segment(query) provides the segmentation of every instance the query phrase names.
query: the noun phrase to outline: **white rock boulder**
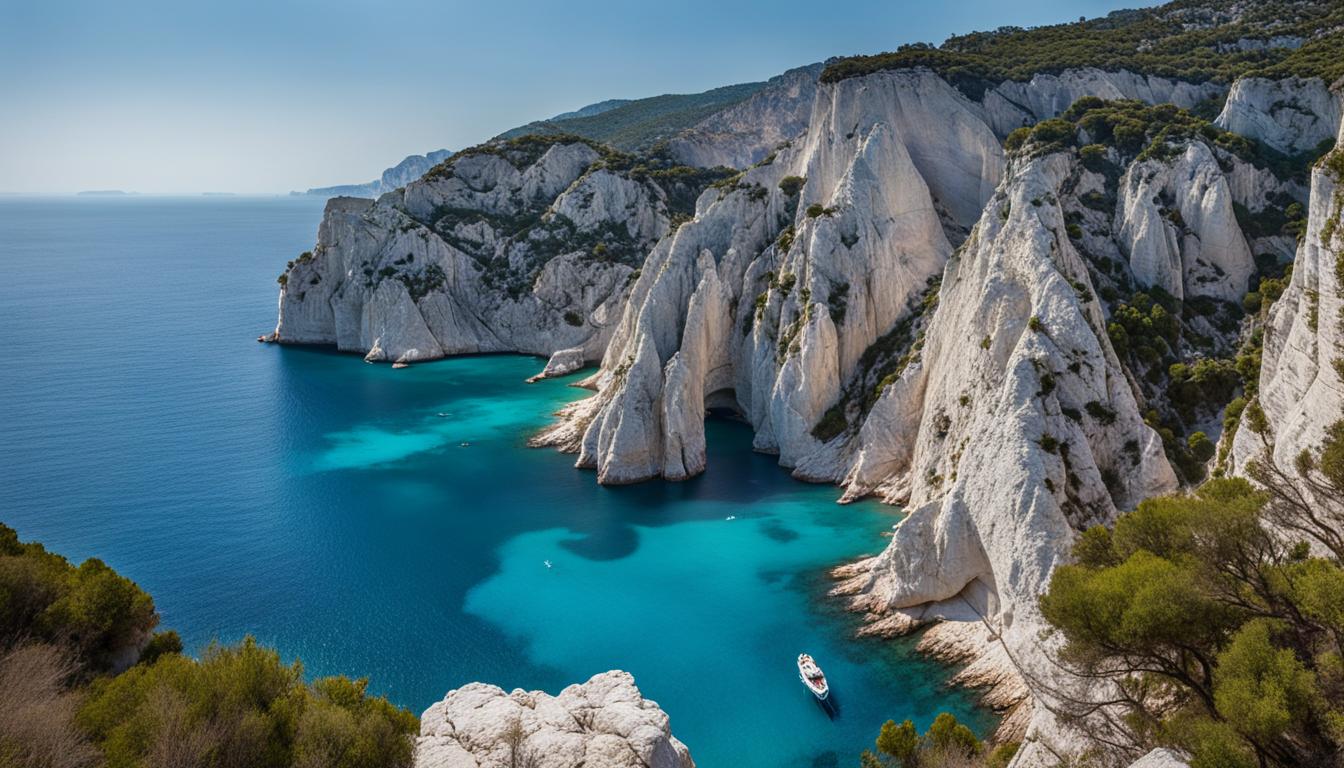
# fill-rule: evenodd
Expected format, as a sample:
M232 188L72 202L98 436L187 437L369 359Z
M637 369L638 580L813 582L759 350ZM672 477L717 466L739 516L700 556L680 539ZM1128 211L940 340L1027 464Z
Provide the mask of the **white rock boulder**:
M568 686L555 697L542 692L517 689L509 694L495 686L475 682L453 691L423 713L415 753L414 768L661 768L695 768L687 747L671 734L668 717L655 702L644 699L630 674L618 670L596 675L585 683Z

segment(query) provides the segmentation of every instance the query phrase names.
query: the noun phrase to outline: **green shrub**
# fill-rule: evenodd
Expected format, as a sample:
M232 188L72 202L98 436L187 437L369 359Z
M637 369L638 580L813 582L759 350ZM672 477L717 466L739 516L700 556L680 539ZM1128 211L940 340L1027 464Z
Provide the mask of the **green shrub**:
M1084 167L1095 172L1101 172L1105 170L1107 166L1107 151L1105 146L1101 144L1090 144L1080 148L1079 153L1080 159Z
M843 403L838 403L827 410L811 431L811 435L822 442L828 442L841 434L849 428L845 413L845 407Z
M907 720L898 725L892 719L883 724L875 742L877 753L866 751L860 757L861 767L886 765L904 768L918 768L922 766L964 766L968 768L981 765L1000 767L1016 749L1003 753L996 749L998 757L982 763L983 745L970 729L948 712L938 714L925 733L920 736L912 721Z
M5 698L23 689L46 721L41 731L9 728L10 723L0 722L0 764L10 765L14 756L46 754L50 734L61 733L60 756L80 761L18 763L32 766L105 764L111 768L144 768L161 765L264 768L410 768L417 723L415 715L365 693L366 681L329 677L305 685L300 664L283 665L275 651L258 647L250 637L236 646L211 646L199 662L182 654L182 643L176 632L149 633L158 619L149 596L100 561L91 558L77 567L35 543L21 543L13 530L0 523L0 682L0 721L6 718ZM114 676L109 662L140 647L139 663ZM65 689L36 690L34 673ZM12 669L13 654L25 654L26 666ZM46 672L32 665L46 658Z
M1005 140L1004 145L1009 152L1015 152L1023 146L1031 136L1032 132L1031 128L1023 126L1015 129L1009 133Z
M583 325L583 318L577 313L571 310L564 312L563 320L569 325L577 327Z
M979 99L987 88L1005 80L1027 81L1034 75L1089 67L1110 71L1124 70L1192 82L1214 81L1226 83L1246 75L1319 77L1330 83L1344 75L1344 41L1329 33L1344 20L1344 9L1327 2L1299 3L1267 2L1248 6L1235 16L1227 14L1213 23L1182 23L1174 17L1176 4L1115 13L1090 20L1028 28L1012 27L952 36L938 48L923 42L905 45L892 52L829 61L821 76L822 82L835 82L884 70L927 67L937 71L973 99ZM1277 35L1296 35L1308 41L1298 48L1266 47L1259 50L1241 50L1237 41L1269 28ZM1202 5L1181 9L1195 13Z
M47 552L40 544L19 542L13 530L0 523L0 647L19 638L61 646L74 650L91 671L104 671L118 658L139 647L159 620L152 599L133 582L121 576L99 560L90 558L76 568L61 556Z
M1208 437L1204 432L1196 431L1189 436L1188 441L1189 451L1196 461L1206 462L1212 458L1216 452L1216 445Z
M1115 422L1116 416L1115 411L1098 401L1090 401L1084 405L1086 412L1093 418L1105 425L1109 425Z
M829 314L833 323L838 326L843 324L847 313L847 305L850 286L847 282L832 287L827 299Z
M275 651L261 648L250 637L235 647L211 646L199 662L178 654L164 655L152 664L136 666L116 677L95 680L77 719L113 766L147 765L153 755L175 748L181 750L186 764L266 766L324 765L333 768L387 768L411 766L416 717L382 699L366 695L366 681L324 677L307 686L300 664L284 665Z
M781 190L788 197L794 197L800 192L806 180L804 177L792 175L783 178L778 185Z
M1075 564L1056 567L1039 607L1064 644L1057 661L1078 674L1115 683L1119 692L1116 718L1128 735L1187 752L1192 767L1324 765L1338 749L1333 739L1315 736L1344 713L1344 694L1336 685L1340 655L1336 634L1344 629L1344 543L1337 534L1344 517L1344 463L1333 463L1344 451L1344 421L1331 425L1321 448L1304 451L1290 477L1251 462L1247 470L1260 486L1241 479L1213 479L1193 493L1147 499L1117 521L1113 532L1097 527L1080 536L1073 550ZM1320 495L1307 502L1291 485L1309 481Z

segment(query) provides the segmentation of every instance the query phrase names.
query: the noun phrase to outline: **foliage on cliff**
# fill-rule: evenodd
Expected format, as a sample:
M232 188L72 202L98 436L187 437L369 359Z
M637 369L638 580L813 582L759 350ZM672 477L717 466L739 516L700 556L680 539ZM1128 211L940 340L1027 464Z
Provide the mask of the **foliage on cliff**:
M840 59L829 64L820 77L826 83L886 70L928 66L977 99L986 89L1006 80L1026 81L1036 74L1088 67L1111 71L1124 70L1196 82L1210 81L1227 82L1248 75L1320 77L1330 82L1344 75L1344 37L1335 32L1344 21L1344 7L1329 1L1243 3L1232 0L1178 0L1155 8L1117 11L1101 18L1033 28L1009 27L951 37L938 48L928 44L905 45L893 52ZM1301 43L1297 48L1287 44L1289 40Z
M970 729L949 713L943 712L936 717L924 734L920 734L911 720L906 720L899 725L890 719L882 726L875 742L876 750L865 750L860 757L860 768L1004 768L1017 750L1018 744L1005 744L992 748L981 742Z
M1015 130L1005 139L1005 148L1018 155L1036 156L1077 147L1081 158L1089 169L1105 172L1109 162L1107 148L1112 149L1121 161L1169 160L1177 156L1191 142L1203 142L1211 148L1272 171L1279 177L1305 179L1312 164L1334 145L1331 141L1299 155L1286 155L1219 127L1204 117L1171 104L1150 105L1138 100L1106 100L1089 96L1080 99L1058 117Z
M93 672L107 669L129 648L138 648L159 620L151 598L134 583L121 576L98 559L89 559L77 567L36 543L21 543L13 530L0 524L0 649L26 640L65 646Z
M627 151L645 150L719 112L750 97L766 84L761 82L726 86L695 94L668 94L630 101L596 114L537 121L505 132L497 138L511 138L528 135L573 134Z
M411 764L416 716L366 692L367 681L334 676L306 683L301 664L283 665L278 654L248 639L234 646L213 645L199 661L184 655L176 633L149 634L159 619L150 597L136 585L94 558L77 567L33 542L21 543L13 530L0 524L0 739L0 765L27 768L153 768L169 766L288 768L403 768Z
M1160 745L1177 747L1191 754L1193 768L1311 765L1331 764L1344 744L1344 421L1331 426L1321 449L1298 456L1295 475L1284 472L1269 461L1269 449L1249 468L1260 489L1241 479L1210 481L1194 494L1150 499L1118 521L1113 532L1100 527L1086 531L1074 548L1075 564L1058 567L1040 604L1046 620L1063 635L1062 663L1082 675L1115 683L1114 698L1123 713L1112 724L1141 748ZM1265 418L1249 406L1247 426L1263 436Z

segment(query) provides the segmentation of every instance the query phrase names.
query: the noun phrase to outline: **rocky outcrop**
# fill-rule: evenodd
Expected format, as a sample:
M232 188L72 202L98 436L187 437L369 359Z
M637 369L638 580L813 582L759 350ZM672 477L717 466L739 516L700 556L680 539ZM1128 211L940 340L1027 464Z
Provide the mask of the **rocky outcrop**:
M1131 165L1122 180L1117 235L1135 278L1144 285L1161 287L1176 298L1203 296L1238 302L1245 293L1255 264L1235 215L1232 193L1223 170L1210 148L1202 142L1191 142L1175 162L1149 160Z
M706 167L721 166L744 168L761 161L771 152L802 134L807 128L817 87L817 80L824 65L818 63L790 70L769 80L763 88L745 101L709 117L670 140L667 145L672 154L684 164Z
M654 702L643 699L631 675L617 670L596 675L583 684L571 685L555 697L539 691L526 692L518 688L509 694L495 686L473 683L453 691L422 714L414 761L415 768L508 768L527 765L536 768L695 768L687 748L670 733L668 716Z
M587 361L584 349L580 347L557 350L550 358L541 372L527 380L529 383L545 379L558 377L570 374L583 368Z
M983 211L1002 173L1004 157L984 109L928 70L905 70L853 78L820 87L806 131L768 163L747 170L734 190L702 198L695 218L652 251L598 372L588 383L600 392L594 402L569 409L565 423L539 441L579 450L579 466L595 468L602 483L628 483L652 477L682 478L703 470L702 418L711 395L731 401L756 430L755 449L779 454L781 463L803 479L846 483L846 498L872 493L903 501L920 475L910 472L927 380L902 374L924 342L926 315L947 258ZM1070 216L1081 226L1075 236L1106 261L1124 261L1137 285L1161 287L1174 296L1240 302L1256 265L1238 221L1237 204L1253 215L1275 203L1288 188L1273 175L1203 141L1191 141L1123 169L1118 188L1107 189L1102 174L1086 173L1091 188L1074 190ZM1166 81L1090 72L1053 76L1051 87L1114 89L1123 85L1135 94L1192 101L1202 94ZM779 186L789 176L797 177L798 199Z
M780 151L774 162L748 170L728 193L707 192L698 203L697 216L651 252L594 382L601 391L593 404L573 412L562 443L581 430L579 465L597 469L601 483L624 483L655 477L681 478L703 471L703 417L707 397L727 391L756 430L756 448L779 453L783 464L794 467L822 445L811 433L869 347L911 309L952 250L947 233L964 233L992 192L1003 162L1000 145L968 99L929 71L887 73L839 83L819 90L807 137ZM841 461L817 459L805 471L827 480L844 475ZM780 183L790 175L799 178L796 192Z
M987 121L999 136L1005 136L1014 129L1035 124L1041 120L1058 116L1084 95L1106 99L1135 99L1152 104L1171 103L1186 109L1193 108L1202 101L1220 96L1226 87L1211 83L1197 84L1125 71L1110 72L1092 68L1083 68L1056 74L1036 74L1028 82L1007 81L986 91L982 99Z
M315 248L292 263L282 280L279 320L272 339L281 342L335 344L339 349L363 353L369 361L411 362L462 353L508 351L547 355L562 349L579 348L586 359L599 359L628 293L630 279L645 250L669 230L665 191L649 181L600 167L601 153L586 143L522 140L461 154L422 179L374 201L340 197L328 202Z
M1335 364L1344 356L1344 335L1339 318L1344 317L1344 287L1341 283L1341 255L1344 251L1344 168L1344 150L1336 150L1313 170L1307 232L1295 260L1290 284L1270 310L1265 326L1258 400L1265 417L1267 431L1262 437L1245 428L1238 430L1233 445L1234 467L1240 470L1263 453L1268 440L1275 463L1291 474L1298 453L1320 446L1326 428L1344 415L1344 365Z
M1281 153L1289 155L1310 151L1336 136L1340 128L1341 116L1344 106L1338 94L1330 90L1320 78L1289 78L1274 80L1256 77L1238 79L1232 86L1223 109L1215 122L1222 128L1259 141Z
M881 555L843 570L838 591L887 631L903 631L935 619L972 620L988 628L992 644L984 650L1010 662L1038 700L1056 685L1058 674L1040 654L1042 622L1035 603L1055 565L1067 558L1075 530L1112 521L1118 512L1147 496L1176 488L1176 479L1156 434L1144 423L1135 397L1104 331L1106 317L1095 299L1086 259L1067 235L1065 199L1085 180L1071 155L1057 153L1019 164L989 206L963 250L949 262L937 310L930 321L920 361L884 392L869 419L905 427L899 442L865 444L849 484L863 488L888 486L888 494L908 496L910 511ZM1029 743L1050 737L1056 725L1048 709L1038 707L1025 731ZM905 471L909 479L893 484L889 473ZM914 403L897 401L918 392Z

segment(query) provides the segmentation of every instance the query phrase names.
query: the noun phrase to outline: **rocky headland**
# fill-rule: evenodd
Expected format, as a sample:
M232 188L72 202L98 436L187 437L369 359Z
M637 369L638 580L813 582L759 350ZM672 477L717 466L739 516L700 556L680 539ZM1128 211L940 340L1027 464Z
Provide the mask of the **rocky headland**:
M1321 43L1310 35L1245 35L1263 21L1253 9L1167 5L1142 18L1228 37L1226 71L1181 73L1157 59L1131 67L1067 62L972 77L943 63L964 49L920 49L793 69L650 150L629 154L574 135L523 135L464 151L377 200L339 198L329 202L315 246L282 274L276 342L333 344L373 361L408 362L470 352L522 352L551 358L541 377L599 365L582 383L595 394L568 407L534 444L559 447L606 485L691 477L706 470L704 419L709 408L732 409L754 428L755 444L802 480L837 484L840 502L874 495L908 513L880 555L838 568L835 594L865 616L869 634L897 635L930 625L920 647L964 667L957 681L987 687L986 702L1006 714L998 737L1023 743L1013 766L1050 765L1090 747L1088 720L1059 714L1087 683L1054 666L1037 600L1084 528L1109 524L1144 498L1197 484L1211 472L1240 473L1265 445L1286 468L1344 405L1337 355L1341 301L1334 252L1341 214L1341 165L1328 150L1341 131L1341 96L1307 64L1285 70L1287 58ZM555 743L558 763L590 752L611 765L689 765L689 757L627 677L611 672L553 698L472 685L426 712L420 747L444 765L496 765L514 721L537 743ZM1238 426L1249 399L1268 425L1255 435ZM620 716L580 723L597 700L617 702ZM1136 764L1172 765L1180 756L1159 750ZM1277 302L1257 287L1287 280ZM635 745L606 753L610 732Z

